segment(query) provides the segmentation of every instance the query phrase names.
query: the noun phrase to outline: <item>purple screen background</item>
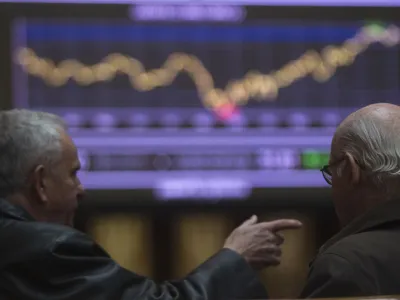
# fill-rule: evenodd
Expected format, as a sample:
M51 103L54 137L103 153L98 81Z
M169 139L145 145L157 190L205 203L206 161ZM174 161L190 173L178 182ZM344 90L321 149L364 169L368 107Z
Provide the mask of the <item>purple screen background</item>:
M14 106L43 110L56 113L64 117L70 126L71 133L78 146L83 166L81 178L88 189L152 189L159 199L218 198L247 198L253 188L298 187L326 187L317 165L309 159L326 160L334 128L347 114L364 105L376 102L399 103L399 50L400 32L395 24L367 24L363 22L314 21L300 20L260 22L249 21L220 24L201 23L180 25L151 23L134 24L123 20L25 19L15 22L13 31L14 77ZM159 69L174 54L184 54L197 59L212 78L216 89L223 89L236 80L240 80L250 71L268 74L281 69L310 50L320 53L329 45L340 47L347 40L357 37L375 39L351 64L339 68L326 81L321 82L310 76L305 76L279 89L276 99L266 101L251 97L246 105L225 105L215 109L206 109L194 77L200 70L195 66L188 72L179 73L170 83L144 90L133 86L128 75L120 72L111 79L106 81L96 79L86 84L83 66L94 66L113 53L120 53L141 63L145 70ZM80 75L57 85L51 82L51 73L57 65L64 73L67 60L79 61ZM29 70L22 63L18 53L27 48L31 50ZM369 30L360 35L363 28ZM157 73L159 80L164 74ZM311 152L316 155L304 156Z

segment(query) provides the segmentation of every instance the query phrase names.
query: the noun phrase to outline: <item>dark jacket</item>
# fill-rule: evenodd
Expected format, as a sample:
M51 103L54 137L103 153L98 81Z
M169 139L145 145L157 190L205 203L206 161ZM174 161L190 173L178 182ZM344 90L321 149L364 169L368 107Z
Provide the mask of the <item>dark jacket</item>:
M390 201L376 208L352 222L323 246L310 266L308 281L302 293L301 298L345 297L354 296L400 295L400 201Z
M266 293L256 274L241 256L233 251L224 249L203 264L182 280L166 282L157 285L153 280L135 274L121 267L106 254L104 250L84 234L67 227L46 223L35 222L29 215L20 208L14 206L4 200L0 200L0 299L25 300L109 300L156 299L160 300L173 299L199 299L210 300L267 298Z

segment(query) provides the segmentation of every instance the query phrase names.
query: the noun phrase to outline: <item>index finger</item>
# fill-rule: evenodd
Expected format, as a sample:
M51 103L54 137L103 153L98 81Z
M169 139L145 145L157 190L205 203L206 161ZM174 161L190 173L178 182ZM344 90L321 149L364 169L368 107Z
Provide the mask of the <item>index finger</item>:
M265 222L263 225L273 232L277 232L282 230L293 229L297 229L301 227L302 227L302 223L300 221L293 219L279 219L277 220L272 221L268 222Z

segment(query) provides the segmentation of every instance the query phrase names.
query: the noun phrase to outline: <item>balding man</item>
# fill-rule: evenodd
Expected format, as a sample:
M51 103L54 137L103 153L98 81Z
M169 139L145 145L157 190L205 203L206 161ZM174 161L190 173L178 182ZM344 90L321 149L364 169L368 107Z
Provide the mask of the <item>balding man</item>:
M149 299L168 300L204 299L213 300L250 299L267 297L266 291L257 277L255 270L269 266L279 264L283 239L277 232L284 229L298 228L302 224L295 220L280 220L257 224L257 218L253 217L234 230L227 240L223 249L183 279L159 284L150 279L131 272L123 268L110 258L106 252L89 237L72 228L73 217L83 191L78 174L80 166L76 148L62 120L56 116L47 113L22 110L13 110L0 113L0 292L0 299L31 300L141 300Z
M311 265L307 284L301 297L339 297L385 295L400 294L400 106L388 104L375 104L364 108L350 115L338 128L332 142L330 163L321 170L325 179L332 187L334 206L343 229L323 246Z

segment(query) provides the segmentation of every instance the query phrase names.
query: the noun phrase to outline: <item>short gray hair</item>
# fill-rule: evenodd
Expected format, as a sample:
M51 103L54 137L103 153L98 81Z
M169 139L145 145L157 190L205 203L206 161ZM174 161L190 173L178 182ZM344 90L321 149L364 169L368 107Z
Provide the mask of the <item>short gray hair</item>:
M19 109L14 109L0 112L0 192L3 197L20 190L24 188L30 172L37 166L41 164L46 165L57 162L61 157L61 132L67 129L62 119L55 115L49 113Z
M367 173L373 184L377 187L387 188L395 180L400 179L400 142L399 125L395 119L385 121L369 116L359 116L351 121L342 132L340 139L343 143L342 151L351 154L357 161L360 165Z

